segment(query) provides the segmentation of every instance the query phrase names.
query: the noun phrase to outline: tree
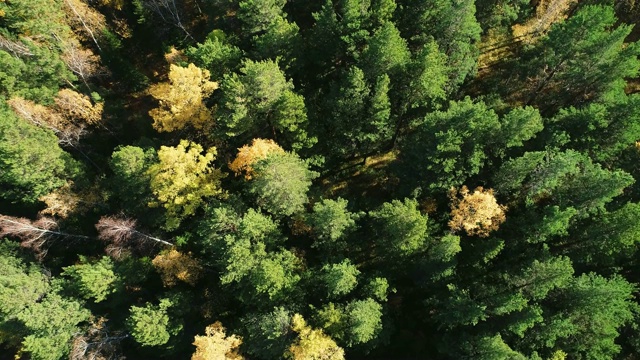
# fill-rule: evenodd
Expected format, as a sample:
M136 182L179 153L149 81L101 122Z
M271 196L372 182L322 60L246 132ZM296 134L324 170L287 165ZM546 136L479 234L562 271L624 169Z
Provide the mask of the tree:
M209 70L211 78L217 80L222 79L224 75L229 73L235 70L239 67L243 53L239 48L228 43L224 35L221 31L215 31L208 35L203 43L199 43L194 47L190 47L186 50L186 54L199 68Z
M149 148L144 149L135 146L123 146L115 149L112 154L109 160L109 166L113 172L114 176L110 179L110 186L111 192L116 199L131 204L124 209L130 215L143 213L148 211L147 205L152 199L152 193L150 187L151 177L147 171L157 160L156 150Z
M318 360L322 359L331 360L337 360L344 359L344 350L339 347L334 341L320 330L315 330L308 326L301 315L295 314L292 319L291 324L292 330L298 333L298 337L285 354L285 357L296 360L300 359L311 360Z
M548 107L582 103L587 100L598 98L609 91L624 86L624 78L634 77L640 68L640 61L636 58L640 52L640 46L635 43L624 44L624 40L631 31L631 26L621 25L615 27L616 19L613 7L609 5L588 5L581 8L567 20L561 23L554 24L548 34L533 51L537 56L524 69L535 69L536 85L529 98L528 103L544 104ZM561 93L554 90L562 89ZM572 39L569 43L565 39Z
M158 305L147 303L144 307L132 306L130 310L130 314L126 321L126 324L131 334L136 341L143 346L159 346L167 343L172 335L177 335L183 327L171 321L167 311L175 305L168 299L161 299Z
M291 326L292 315L284 307L276 307L270 313L260 314L250 314L241 320L246 328L245 345L247 353L259 358L270 359L282 356L290 343L293 332Z
M181 129L188 125L192 125L195 129L202 129L212 126L213 115L203 102L219 87L217 83L209 81L209 71L201 69L192 64L185 68L170 64L169 82L153 85L149 90L152 96L160 102L160 107L152 110L148 113L154 120L154 128L161 132L165 131L169 132Z
M170 242L151 236L136 230L136 220L125 218L121 218L114 216L103 216L95 226L98 232L100 239L109 243L106 249L107 254L117 259L121 258L130 248L143 248L146 243L158 243L169 246L174 246Z
M70 278L72 286L76 288L81 297L88 300L92 300L96 303L102 302L111 294L118 290L119 282L118 277L114 271L114 264L111 258L105 256L99 260L92 264L86 263L86 259L81 257L83 263L65 267L62 275Z
M382 328L382 324L381 320L382 314L382 306L372 299L370 298L363 300L358 300L350 302L346 307L345 311L346 315L347 327L346 342L349 347L359 344L367 343L375 339Z
M165 226L169 231L178 227L182 219L193 214L204 201L203 198L222 194L220 187L220 180L224 176L219 169L215 169L211 165L216 155L216 148L207 149L206 155L202 155L203 148L198 144L185 140L181 140L180 144L175 147L162 146L158 152L159 163L152 165L147 172L151 179L150 186L153 193L157 200L149 203L151 207L162 206L167 210L167 216Z
M275 20L283 17L283 8L286 3L286 0L242 0L239 4L239 11L238 18L244 23L245 29L249 34L258 33L266 30Z
M297 24L288 21L283 17L277 17L269 24L264 34L254 36L253 40L255 44L256 52L260 59L277 59L286 69L292 66L298 54L301 50L302 44L302 39L299 33L299 28Z
M33 359L44 360L57 360L67 355L71 348L71 341L73 337L79 330L79 324L89 320L91 314L88 310L82 307L81 302L63 297L52 291L40 301L31 304L15 317L24 324L28 334L22 342L22 350L29 353Z
M363 52L360 60L361 66L365 73L371 78L376 78L385 74L393 74L398 72L410 59L410 53L406 42L401 36L398 30L392 22L387 22L382 25L380 29L369 38L367 42L367 46Z
M369 213L374 225L376 236L375 240L381 257L405 257L415 253L421 250L428 235L427 216L421 214L418 208L418 201L411 199L404 199L404 201L394 200L389 203L385 203L378 209Z
M493 189L485 190L481 187L476 188L473 193L470 193L467 187L463 186L460 191L463 200L458 200L457 191L453 190L451 196L451 205L452 211L449 226L453 231L457 231L464 230L470 236L477 235L481 237L488 237L489 233L496 230L506 219L504 214L506 207L498 204L493 194Z
M401 148L401 157L406 163L407 168L406 172L418 177L432 189L447 189L460 186L470 176L477 174L484 165L489 155L488 152L490 145L507 140L498 137L500 123L497 115L482 102L474 102L468 97L458 102L450 102L448 111L438 111L428 114L413 136L407 138Z
M245 358L237 353L239 347L242 343L242 339L235 335L227 336L226 331L219 321L205 328L205 336L196 335L193 345L196 345L196 350L191 359L194 360L240 360Z
M59 230L57 221L48 217L41 217L34 221L24 218L20 218L12 217L0 214L0 236L12 236L21 239L21 246L32 249L40 257L44 257L47 253L48 248L54 240L61 238L70 238L86 239L89 237L82 235L78 235L66 233Z
M564 133L568 138L565 146L578 150L587 152L595 160L605 162L614 160L626 149L633 145L640 136L640 131L638 106L640 102L640 97L636 94L627 96L623 94L600 102L593 103L581 108L573 108L561 109L551 122L549 127L551 132L560 137Z
M229 168L239 176L243 171L245 174L245 179L250 180L253 174L253 170L252 165L258 161L266 158L270 155L276 153L284 153L284 150L272 140L259 139L253 139L253 140L251 145L245 145L238 149L238 154L232 163L229 164Z
M194 287L196 283L202 275L203 268L196 259L193 258L188 254L181 253L174 249L158 254L152 261L152 264L160 274L165 287L169 287L177 285L177 280L185 282Z
M4 107L0 107L0 170L0 183L5 189L0 196L14 203L35 203L38 198L65 184L67 178L72 177L77 170L78 164L70 156L59 147L57 139L51 131L37 128L17 118Z
M293 92L293 85L291 81L287 81L277 62L270 60L255 62L246 59L240 71L240 75L235 73L224 77L221 87L222 95L219 121L222 133L228 137L242 136L246 138L257 138L266 132L271 134L276 142L298 149L311 146L316 140L307 136L305 128L307 121L306 109L303 97Z
M307 222L312 228L313 232L317 237L312 246L326 251L330 251L334 250L338 252L342 251L347 245L339 241L356 228L356 220L360 218L360 214L352 213L347 210L348 201L339 197L336 200L325 199L314 204L313 208L313 212L307 215Z
M329 264L324 265L321 270L324 284L327 290L328 298L338 298L351 292L357 285L360 272L355 265L351 264L350 260L345 258L341 263Z
M286 153L274 153L264 159L260 160L253 165L254 177L249 184L249 192L255 196L257 201L258 205L276 216L289 216L302 210L304 205L308 201L307 192L311 184L311 180L317 175L308 169L308 165L296 155L292 153L284 152Z
M429 42L433 36L442 52L446 54L448 59L447 64L450 69L449 78L449 89L452 90L456 88L469 76L475 72L476 62L478 51L475 44L479 41L482 30L475 17L476 8L474 1L430 0L415 2L402 0L398 1L400 12L399 16L401 20L396 23L403 25L401 31L405 38L410 40L410 45L421 46Z

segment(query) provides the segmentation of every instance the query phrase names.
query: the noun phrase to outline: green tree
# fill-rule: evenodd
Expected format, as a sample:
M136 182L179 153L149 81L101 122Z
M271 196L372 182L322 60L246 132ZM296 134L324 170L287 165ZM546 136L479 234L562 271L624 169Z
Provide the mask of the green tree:
M498 133L500 128L500 122L497 115L482 102L474 102L468 97L458 102L451 102L448 111L437 111L427 115L415 134L407 138L401 146L401 156L407 167L406 172L420 178L422 183L426 183L430 188L435 189L447 190L452 187L460 187L468 177L479 173L488 157L490 146L499 141Z
M186 55L200 68L207 69L210 73L211 80L221 80L224 75L236 70L239 66L243 55L242 51L234 45L228 44L223 34L219 31L214 30L205 40L203 43L199 43L194 47L189 47L186 51Z
M400 11L398 24L402 24L401 30L405 38L410 40L411 45L419 47L426 44L434 37L442 52L447 55L450 70L449 77L449 89L455 89L469 76L474 75L478 53L476 43L480 40L481 28L475 17L475 2L471 0L458 1L450 0L422 0L417 2L404 0L398 1Z
M255 62L246 59L240 71L240 75L235 73L224 77L221 87L222 93L219 122L223 135L230 137L241 136L246 139L257 138L266 131L272 134L277 143L289 146L295 149L311 146L316 141L307 135L305 128L307 120L306 110L303 97L293 92L293 85L291 81L287 81L277 62L270 60Z
M82 298L96 302L96 303L104 301L108 296L118 290L119 281L118 277L114 271L114 264L110 257L104 257L92 264L86 263L86 259L81 258L82 264L65 267L62 275L70 277L71 285L76 288Z
M255 176L249 183L249 192L254 195L259 206L271 213L277 216L289 216L302 210L304 205L308 202L307 193L313 179L317 174L308 169L308 165L295 154L286 152L288 153L275 153L255 163L253 167Z
M40 197L65 184L68 178L73 178L78 172L79 164L58 146L58 139L51 131L33 126L18 118L5 106L0 103L0 183L4 188L0 196L14 203L35 203Z
M170 320L169 311L174 305L170 299L161 299L158 305L147 303L144 307L132 306L130 310L130 314L126 321L126 325L134 339L143 346L158 346L163 345L169 342L171 336L177 335L181 330L182 326Z
M280 357L286 350L293 336L290 326L292 317L292 314L283 307L276 307L273 311L263 314L252 314L243 318L242 321L246 329L246 334L243 345L248 353L259 358L266 359L271 359Z
M323 280L329 298L338 298L350 293L357 285L360 272L355 265L351 264L350 259L346 259L339 263L329 264L324 265L321 270Z
M640 53L640 46L635 43L624 44L625 39L633 27L623 24L616 27L616 19L613 7L609 5L588 5L581 8L566 21L554 24L548 34L532 52L535 56L532 61L524 66L525 70L532 69L537 72L526 76L537 76L535 88L531 94L528 102L549 106L560 106L572 104L580 104L586 100L597 98L613 89L621 89L624 85L624 78L634 77L640 68L640 62L637 57Z
M314 233L317 237L312 246L328 251L332 251L339 252L345 248L346 244L341 239L356 228L356 221L360 216L358 214L347 211L348 201L339 197L336 200L325 199L314 204L313 208L313 212L307 215L307 223L311 226Z
M239 4L239 9L238 18L243 22L245 30L249 33L257 33L266 30L275 19L282 18L284 5L286 4L286 0L242 0Z
M91 314L88 310L83 308L80 302L63 297L53 292L47 295L40 301L31 304L15 317L24 324L28 335L23 339L22 350L28 352L33 359L44 360L57 360L67 355L71 348L71 340L79 331L79 324L89 320Z
M393 22L387 22L368 39L366 48L364 50L359 61L364 72L371 78L376 78L385 74L393 74L399 71L410 59L410 53L406 42L402 37Z
M369 213L373 223L375 234L375 240L380 258L406 257L422 250L428 235L427 216L421 214L418 208L418 201L411 199L404 199L404 201L394 200L389 203L385 203L378 209Z

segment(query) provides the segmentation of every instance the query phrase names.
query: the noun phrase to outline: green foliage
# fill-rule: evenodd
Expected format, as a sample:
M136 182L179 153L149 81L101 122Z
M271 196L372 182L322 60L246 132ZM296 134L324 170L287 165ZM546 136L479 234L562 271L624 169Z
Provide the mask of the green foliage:
M364 71L369 77L374 78L385 74L398 72L410 59L410 53L405 40L401 37L400 33L392 22L386 22L381 28L368 39L367 46L363 52L360 60Z
M460 187L469 176L479 173L488 157L488 148L499 141L498 132L500 128L500 123L497 115L482 102L473 102L470 97L458 102L451 102L449 108L446 112L438 111L428 114L413 137L406 139L402 149L402 154L407 167L411 167L410 172L423 179L430 188L446 190L452 187Z
M222 95L219 121L223 132L227 137L242 136L246 138L257 138L259 133L266 128L270 129L280 144L291 146L295 149L311 146L316 140L307 136L305 128L307 120L306 111L303 97L293 92L293 82L287 81L277 62L270 60L255 62L248 60L243 63L239 76L235 73L224 77L221 87Z
M15 317L23 323L29 334L23 340L23 350L30 353L33 359L44 360L56 360L66 356L71 348L71 339L79 331L78 324L89 320L90 312L82 307L81 303L75 300L65 298L55 293L49 293L41 301L31 304Z
M259 358L266 359L271 359L280 357L285 351L291 340L291 313L282 307L277 307L271 312L264 314L251 314L241 320L246 328L246 335L243 340L244 347L248 353Z
M404 199L404 201L394 200L389 203L385 203L378 209L369 213L375 227L376 235L375 240L379 252L378 256L384 258L405 257L416 253L423 249L424 244L428 235L427 220L427 216L421 214L419 210L417 201L412 199Z
M168 299L162 299L157 306L147 303L144 307L132 306L130 310L130 314L126 321L127 326L131 334L136 341L143 346L158 346L166 344L169 340L171 336L176 335L181 331L182 326L172 322L169 315L169 311L174 305L172 301Z
M116 291L118 286L118 278L114 271L114 264L110 257L103 257L93 264L85 263L86 259L80 259L83 263L76 265L65 267L62 275L68 276L73 286L77 287L77 289L81 297L88 300L92 300L97 303L105 300L108 296Z
M621 87L625 78L635 76L640 68L640 62L637 57L640 52L640 48L636 43L624 44L625 39L631 31L631 26L623 24L615 27L616 19L613 7L609 5L588 5L581 8L565 21L554 25L538 47L531 50L538 55L524 69L537 71L538 80L536 88L531 96L538 104L553 105L578 104L585 100L597 98L610 91Z
M311 184L311 180L316 177L316 174L308 169L308 165L296 155L292 153L274 153L266 158L257 162L253 166L255 177L249 182L249 192L255 196L257 203L260 207L277 216L289 216L302 210L304 205L308 202L307 192Z
M200 68L206 69L210 72L212 80L216 81L222 79L224 75L236 70L240 63L243 54L241 50L237 47L227 43L217 37L209 37L202 43L198 43L195 47L191 47L186 50L186 55Z
M338 298L350 293L354 289L358 282L358 276L360 275L360 271L347 258L340 263L323 265L322 271L322 278L328 294L328 298Z
M36 127L18 118L4 105L0 104L0 183L5 189L0 196L14 203L35 203L39 197L47 194L66 183L66 179L74 176L73 172L78 166L74 159L59 147L57 137L49 130Z
M342 239L356 228L356 220L360 217L359 214L352 213L347 210L348 201L338 197L336 200L325 199L314 204L313 208L313 212L307 215L307 222L312 228L317 237L312 246L327 251L343 251L346 245Z
M250 33L257 33L266 30L271 23L275 19L279 18L283 15L282 10L287 0L242 0L239 4L239 12L238 16L241 21L243 21L246 31Z

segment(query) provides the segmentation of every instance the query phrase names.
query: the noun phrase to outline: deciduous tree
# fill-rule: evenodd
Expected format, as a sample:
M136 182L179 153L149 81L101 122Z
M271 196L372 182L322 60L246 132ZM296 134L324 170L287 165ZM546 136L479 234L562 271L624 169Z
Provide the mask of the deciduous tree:
M463 186L459 192L462 197L461 201L454 188L451 194L451 218L449 222L449 226L454 232L464 230L470 236L476 235L482 237L488 237L490 232L497 230L502 223L506 220L505 213L506 207L498 204L493 194L493 189L485 190L481 187L476 188L471 194L467 187Z
M213 116L203 101L219 87L217 83L209 81L209 71L201 69L190 63L186 68L170 64L169 83L162 83L151 86L149 90L152 96L160 102L160 107L153 109L149 113L154 120L154 128L159 131L173 131L181 129L188 125L192 125L195 129L202 129L212 126Z

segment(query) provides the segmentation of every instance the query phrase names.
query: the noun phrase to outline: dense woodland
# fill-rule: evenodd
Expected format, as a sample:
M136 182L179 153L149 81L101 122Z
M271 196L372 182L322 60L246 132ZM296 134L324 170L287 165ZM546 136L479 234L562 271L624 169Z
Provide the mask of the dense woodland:
M82 359L491 359L640 359L640 41L640 5L631 0L123 0L0 0L0 359Z

